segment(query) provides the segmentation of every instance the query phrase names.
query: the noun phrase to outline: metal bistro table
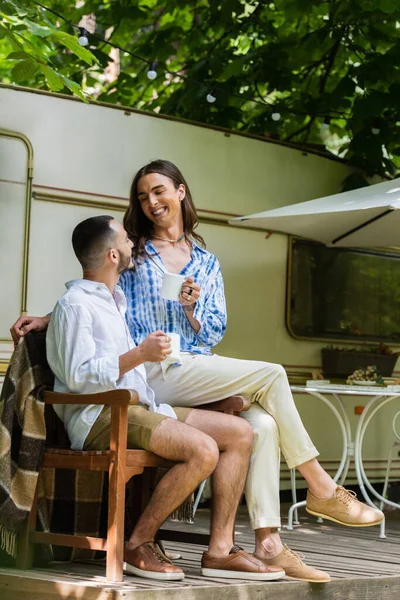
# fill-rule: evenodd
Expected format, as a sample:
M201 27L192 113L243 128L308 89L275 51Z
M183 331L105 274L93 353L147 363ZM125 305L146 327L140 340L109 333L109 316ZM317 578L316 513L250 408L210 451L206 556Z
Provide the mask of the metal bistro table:
M332 411L337 420L342 433L343 449L340 463L333 480L342 486L347 476L351 458L354 457L356 476L362 495L369 505L375 507L371 495L380 501L400 509L400 505L385 498L376 491L368 480L363 466L362 449L365 432L372 418L378 410L393 400L400 399L400 386L389 386L385 387L372 385L367 387L334 384L322 386L316 385L312 387L297 385L291 385L292 392L298 394L308 394L317 398L326 404ZM361 415L356 429L355 438L353 438L350 422L342 396L357 396L370 398ZM291 478L293 503L289 510L288 517L288 529L293 530L293 524L298 524L297 509L306 505L306 501L297 502L296 491L295 469L291 469ZM380 537L385 539L385 520L380 525ZM332 401L332 396L337 402Z

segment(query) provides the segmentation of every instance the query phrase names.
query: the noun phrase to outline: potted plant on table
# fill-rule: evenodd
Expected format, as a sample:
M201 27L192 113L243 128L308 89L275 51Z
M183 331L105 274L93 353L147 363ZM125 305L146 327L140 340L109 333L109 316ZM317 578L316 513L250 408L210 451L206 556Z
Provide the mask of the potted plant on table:
M370 366L375 366L378 373L383 377L390 377L393 372L399 353L395 352L385 344L379 343L378 345L367 348L356 348L352 349L329 346L322 349L322 369L325 378L345 378L358 369L365 369Z

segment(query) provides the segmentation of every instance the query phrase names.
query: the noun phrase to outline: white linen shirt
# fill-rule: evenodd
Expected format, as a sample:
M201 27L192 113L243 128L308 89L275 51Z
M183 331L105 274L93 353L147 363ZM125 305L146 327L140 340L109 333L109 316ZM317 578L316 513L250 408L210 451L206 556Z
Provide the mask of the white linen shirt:
M66 284L67 290L57 303L51 316L46 338L47 361L55 376L54 390L58 392L84 394L90 394L117 388L131 389L138 391L140 404L148 405L150 410L176 419L174 411L169 405L156 403L154 393L147 384L144 365L140 365L120 377L119 372L119 356L135 347L125 320L125 315L127 306L125 295L120 287L116 286L113 296L105 284L88 280L74 280ZM83 448L84 442L93 424L103 409L103 405L54 405L54 409L65 425L71 444L71 448L79 450Z

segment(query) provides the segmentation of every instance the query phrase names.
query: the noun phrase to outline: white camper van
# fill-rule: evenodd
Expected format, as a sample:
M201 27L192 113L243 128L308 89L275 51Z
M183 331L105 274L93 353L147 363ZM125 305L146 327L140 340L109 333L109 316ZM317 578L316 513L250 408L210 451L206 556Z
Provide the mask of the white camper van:
M137 169L152 159L165 158L177 164L190 184L201 222L198 230L206 240L207 248L219 257L225 281L228 315L228 332L216 351L223 355L282 363L296 381L305 381L313 370L321 370L321 349L328 343L311 336L294 336L287 327L288 315L286 297L290 241L286 235L228 225L230 218L337 193L351 169L344 161L272 141L115 106L95 103L86 104L74 98L3 85L0 90L0 376L4 374L12 349L9 327L23 311L37 316L48 313L64 290L64 282L80 276L80 268L71 249L71 232L78 222L92 215L110 214L121 220L126 209L130 183ZM329 407L315 398L302 394L295 397L305 423L321 454L323 464L333 473L341 458L341 432ZM396 408L391 402L372 423L365 445L366 466L382 479L382 467L393 439L391 428ZM346 398L346 408L351 427L355 429L359 416L355 414L355 406L365 404L366 398ZM288 483L288 472L283 470L283 484Z

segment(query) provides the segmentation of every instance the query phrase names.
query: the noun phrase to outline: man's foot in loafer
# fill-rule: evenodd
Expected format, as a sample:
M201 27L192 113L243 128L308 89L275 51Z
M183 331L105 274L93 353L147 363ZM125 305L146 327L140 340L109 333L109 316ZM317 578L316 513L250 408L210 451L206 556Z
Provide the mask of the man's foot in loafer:
M268 565L254 556L246 552L238 546L233 546L228 556L214 556L207 552L203 554L201 565L202 567L201 572L203 576L210 577L218 577L230 579L240 579L264 581L281 579L285 576L285 572L282 568Z
M272 558L260 558L267 566L277 566L284 569L287 578L301 580L316 583L322 583L332 581L328 573L327 573L309 566L304 563L301 556L293 551L285 544L282 551L276 556Z
M328 499L321 500L316 497L308 489L306 504L306 511L310 514L330 520L346 526L360 527L371 526L381 523L384 518L383 512L357 500L355 492L347 490L343 486L338 486L333 497Z
M124 559L123 568L125 572L140 577L166 581L174 581L184 579L185 575L183 570L173 565L169 559L165 555L156 543L149 541L133 549L125 547L124 552Z

